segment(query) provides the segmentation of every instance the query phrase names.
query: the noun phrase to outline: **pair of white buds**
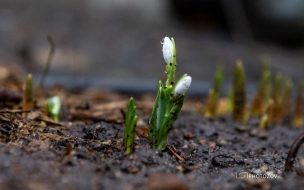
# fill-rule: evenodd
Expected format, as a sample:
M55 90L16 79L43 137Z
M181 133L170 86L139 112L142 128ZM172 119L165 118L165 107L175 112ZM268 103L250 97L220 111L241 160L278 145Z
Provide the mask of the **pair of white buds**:
M182 95L184 95L186 91L187 91L191 84L192 80L191 76L185 75L175 84L175 86L173 90L173 96L176 97ZM161 42L161 43L163 46L162 50L163 52L163 56L166 63L168 64L172 63L173 57L173 44L169 37L165 37Z

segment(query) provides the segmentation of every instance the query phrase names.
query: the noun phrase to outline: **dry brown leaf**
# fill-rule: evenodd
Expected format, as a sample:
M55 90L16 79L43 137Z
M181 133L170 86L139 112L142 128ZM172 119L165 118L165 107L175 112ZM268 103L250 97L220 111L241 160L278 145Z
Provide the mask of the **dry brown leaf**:
M147 128L137 127L136 130L136 135L143 138L148 138L148 129Z

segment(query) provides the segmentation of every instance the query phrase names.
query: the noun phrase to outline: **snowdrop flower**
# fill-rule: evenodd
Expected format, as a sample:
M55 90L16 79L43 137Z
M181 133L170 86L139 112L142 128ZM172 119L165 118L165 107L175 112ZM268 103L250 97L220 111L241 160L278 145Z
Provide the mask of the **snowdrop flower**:
M173 45L170 39L168 38L170 37L166 37L162 39L161 44L163 44L163 48L162 48L164 59L167 64L170 64L172 60L173 54Z
M186 94L185 93L188 89L191 84L192 79L191 76L188 76L186 75L180 79L175 86L173 92L173 96L176 97L182 95Z

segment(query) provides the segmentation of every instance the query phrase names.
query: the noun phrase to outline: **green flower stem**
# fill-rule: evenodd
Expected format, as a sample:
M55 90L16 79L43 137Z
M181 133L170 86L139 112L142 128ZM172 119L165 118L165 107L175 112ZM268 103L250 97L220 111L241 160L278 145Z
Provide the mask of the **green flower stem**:
M176 49L175 42L173 38L171 38L171 41L173 45L173 55L171 63L170 62L168 77L166 83L166 87L169 87L172 83L172 82L174 79L176 67Z
M137 121L136 108L133 98L130 98L129 103L128 101L127 109L125 125L124 138L124 145L126 148L126 154L131 154L133 151L134 144L135 130Z
M162 123L162 127L160 128L158 133L157 140L158 143L156 149L162 150L166 148L167 142L167 138L170 130L171 130L174 123L182 107L184 99L185 96L183 94L182 96L175 98L172 99L166 111L164 119Z
M149 139L152 145L152 148L162 150L166 147L168 134L172 127L182 107L185 95L175 97L171 95L173 90L172 85L166 88L164 88L161 81L159 81L159 88L158 94L155 101L152 113L152 116L149 123Z

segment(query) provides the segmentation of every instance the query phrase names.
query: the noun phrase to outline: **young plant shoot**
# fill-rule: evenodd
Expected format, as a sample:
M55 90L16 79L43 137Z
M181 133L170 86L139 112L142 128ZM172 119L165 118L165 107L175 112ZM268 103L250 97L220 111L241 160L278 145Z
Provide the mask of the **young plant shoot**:
M223 80L224 76L223 72L223 68L220 64L219 66L217 66L214 79L213 88L209 90L208 98L206 106L205 117L210 118L216 118L218 114L217 112L218 107L218 103L220 96L221 87Z
M285 80L284 88L284 92L283 96L281 110L282 108L282 117L284 118L288 116L290 112L291 104L291 99L293 83L291 79L289 78L287 78L286 82Z
M253 101L251 111L251 115L254 116L260 116L266 111L267 107L268 94L269 90L270 82L270 77L271 73L268 64L263 64L262 69L261 77L259 86L257 91L253 99Z
M233 120L244 123L246 120L246 84L245 73L242 62L239 60L238 60L235 66L234 72L233 85L233 100L234 104L233 107Z
M231 114L233 112L234 106L234 99L233 86L230 86L228 93L227 100L227 110L228 114Z
M48 98L48 111L52 117L55 122L58 122L59 121L59 117L61 106L61 101L59 97L60 96L53 96L55 97Z
M162 150L166 148L168 135L182 107L185 95L185 93L191 84L192 78L186 74L183 75L178 81L179 82L174 83L175 72L176 68L176 49L174 39L166 37L162 40L163 48L162 50L165 62L166 62L165 70L167 74L167 79L165 85L160 80L158 86L158 93L155 100L153 108L151 117L149 123L149 132L148 137L153 149Z
M267 124L268 116L269 115L265 114L261 116L259 126L260 129L263 130L265 129Z
M137 121L136 108L133 98L130 98L130 99L127 106L126 119L125 123L124 138L124 145L126 148L126 154L131 154L133 151L134 144L135 130Z
M30 74L29 73L25 84L24 90L24 94L22 104L22 109L25 110L30 110L34 108L34 103L32 81L32 75ZM23 113L24 116L28 115L26 114L28 113Z
M277 73L275 76L272 93L272 97L273 103L270 105L269 106L268 125L270 126L281 125L282 121L282 108L283 90L283 76L281 73Z
M297 128L299 127L303 127L304 123L303 112L302 105L303 107L303 101L304 87L304 81L301 81L298 87L297 96L296 95L295 106L294 115L292 121L292 126Z

